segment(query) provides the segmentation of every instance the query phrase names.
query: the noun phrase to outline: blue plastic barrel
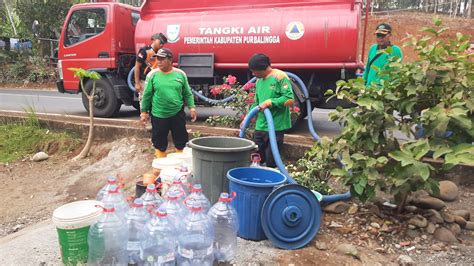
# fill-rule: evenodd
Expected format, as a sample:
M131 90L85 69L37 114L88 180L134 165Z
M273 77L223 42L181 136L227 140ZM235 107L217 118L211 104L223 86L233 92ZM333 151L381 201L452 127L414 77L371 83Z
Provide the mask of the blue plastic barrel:
M256 241L266 239L266 237L261 224L261 213L263 205L267 197L272 191L275 186L281 185L287 183L287 178L281 173L263 168L253 167L242 167L232 169L227 172L227 177L229 180L229 189L230 193L235 192L237 196L232 202L233 207L235 208L238 214L239 226L238 236L245 239Z

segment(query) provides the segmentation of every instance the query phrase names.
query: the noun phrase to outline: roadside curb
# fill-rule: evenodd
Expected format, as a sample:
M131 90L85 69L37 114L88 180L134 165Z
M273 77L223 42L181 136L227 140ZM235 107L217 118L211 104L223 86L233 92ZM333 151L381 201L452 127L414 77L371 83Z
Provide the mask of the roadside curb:
M150 132L141 127L138 120L94 118L95 128L95 137L99 140L113 140L128 137L150 138ZM69 130L83 134L87 134L89 127L89 118L87 117L59 114L34 113L40 122L49 128L60 130ZM313 138L291 134L285 134L285 142L283 150L283 156L292 159L297 159L303 157L305 151L311 147L314 143ZM187 128L191 139L194 133L203 136L215 136L219 135L236 137L240 134L238 129L205 126L188 123ZM20 111L0 110L0 121L14 121L23 120L28 117L29 113Z

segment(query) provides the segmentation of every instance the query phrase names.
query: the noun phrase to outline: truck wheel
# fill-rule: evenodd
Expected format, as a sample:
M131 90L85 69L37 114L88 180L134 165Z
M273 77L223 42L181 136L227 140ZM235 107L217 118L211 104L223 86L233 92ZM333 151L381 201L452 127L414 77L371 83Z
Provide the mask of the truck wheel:
M305 102L299 102L298 98L296 97L294 97L295 99L294 103L292 107L293 111L291 113L291 129L289 130L293 129L296 124L300 121L304 119L307 115L307 106ZM292 81L292 87L294 88L299 87L296 83ZM295 109L299 110L298 114L294 111Z
M121 104L116 97L112 87L110 83L107 80L101 79L96 81L96 86L94 104L94 117L104 117L106 118L114 116L120 110ZM87 97L83 92L82 101L85 108L89 113L89 105ZM93 80L88 80L85 85L85 89L88 93L92 90L93 84Z

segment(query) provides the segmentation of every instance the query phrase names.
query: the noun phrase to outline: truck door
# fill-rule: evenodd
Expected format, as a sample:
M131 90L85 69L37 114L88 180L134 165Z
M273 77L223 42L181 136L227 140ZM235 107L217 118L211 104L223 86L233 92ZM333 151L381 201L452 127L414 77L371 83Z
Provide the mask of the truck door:
M108 22L109 17L108 7L79 8L73 11L68 17L60 41L59 57L61 60L62 71L65 90L76 90L80 87L78 79L73 77L73 73L66 69L73 67L87 69L103 69L115 67L115 59L113 55L112 35L113 27Z

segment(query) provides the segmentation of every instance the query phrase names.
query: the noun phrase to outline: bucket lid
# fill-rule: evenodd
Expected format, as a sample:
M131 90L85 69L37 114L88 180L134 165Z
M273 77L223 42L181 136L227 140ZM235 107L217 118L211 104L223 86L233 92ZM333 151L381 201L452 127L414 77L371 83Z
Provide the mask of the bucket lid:
M188 147L186 147L183 149L183 153L188 155L192 156L192 148Z
M162 176L173 177L177 175L181 171L177 168L172 167L168 167L163 169L160 171L160 177Z
M65 227L76 226L79 228L93 223L99 218L102 213L102 209L96 206L103 206L103 202L92 200L84 200L70 203L63 205L55 209L53 213L53 221L57 227L61 228Z
M275 190L269 195L264 203L261 214L262 226L266 236L271 241L273 245L280 248L293 250L303 247L312 241L319 230L321 222L321 207L318 200L310 190L302 186L295 184L284 185Z
M163 169L171 167L176 167L180 166L183 162L183 160L178 158L174 158L164 157L166 158L162 158L154 159L152 163L152 167L156 169Z
M188 153L180 152L182 153L171 153L166 156L169 158L174 158L181 159L183 160L188 159L192 157L192 154Z

